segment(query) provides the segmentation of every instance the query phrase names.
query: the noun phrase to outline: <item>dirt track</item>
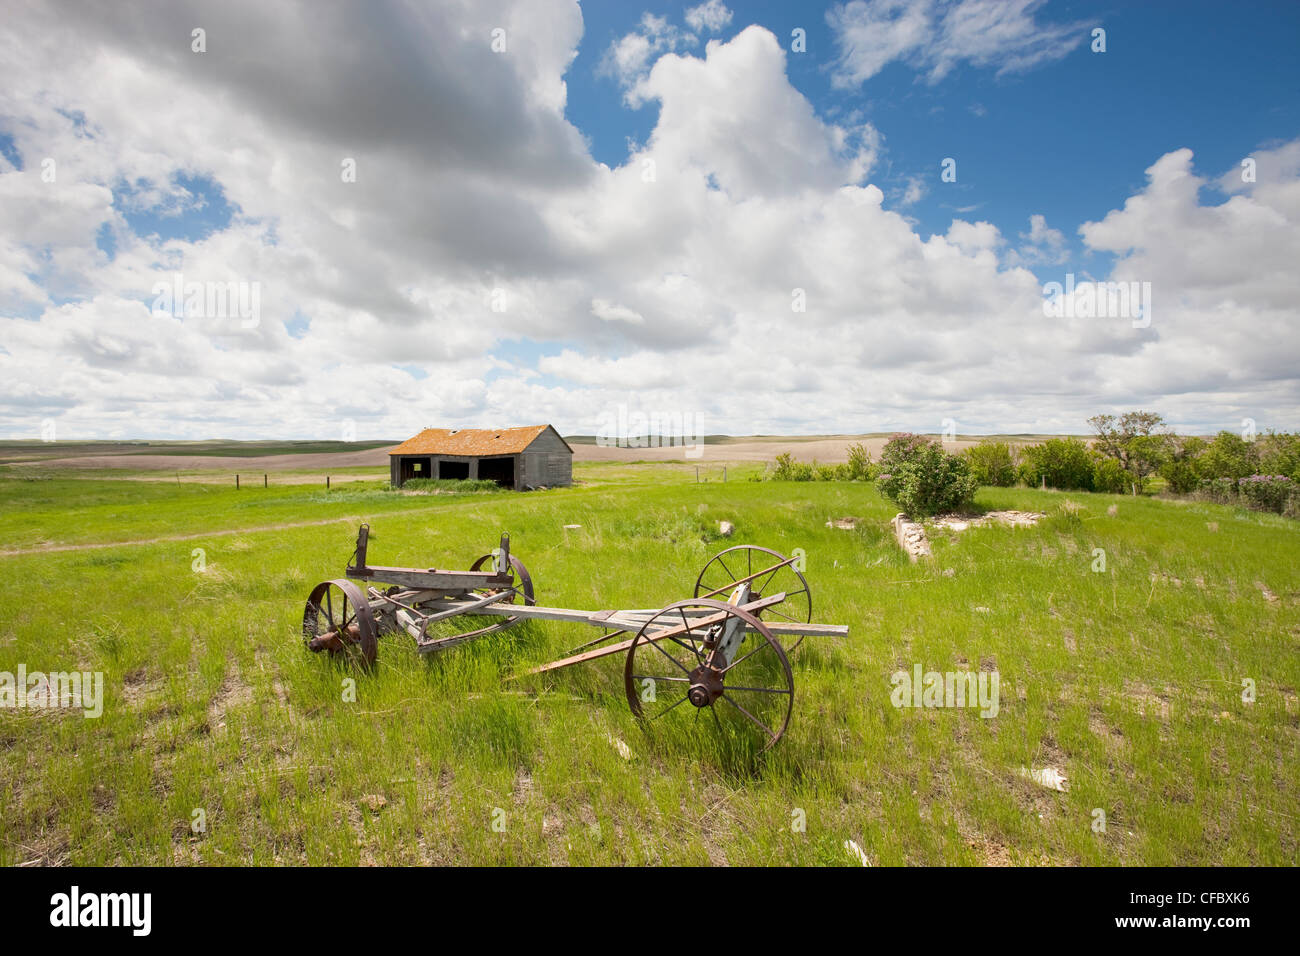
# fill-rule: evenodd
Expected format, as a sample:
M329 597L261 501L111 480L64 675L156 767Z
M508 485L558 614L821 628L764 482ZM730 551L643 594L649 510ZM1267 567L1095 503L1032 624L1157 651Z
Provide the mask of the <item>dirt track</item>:
M69 469L75 470L108 468L134 470L181 471L218 471L253 475L270 472L356 467L374 467L388 471L388 449L383 447L355 452L234 457L218 456L138 455L98 455L49 459L19 464L31 467Z

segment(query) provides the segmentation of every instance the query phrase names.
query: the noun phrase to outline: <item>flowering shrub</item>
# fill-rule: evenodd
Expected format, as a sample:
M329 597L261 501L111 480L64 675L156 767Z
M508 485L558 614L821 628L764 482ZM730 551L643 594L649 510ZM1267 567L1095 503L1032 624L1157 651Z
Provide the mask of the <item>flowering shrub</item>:
M957 510L970 502L978 486L965 459L945 453L936 441L919 435L901 434L891 438L882 451L880 467L882 471L877 481L881 493L894 502L911 517L915 519L945 511Z
M1292 480L1286 476L1257 474L1240 478L1237 483L1238 492L1244 501L1257 508L1280 513L1284 511L1288 498L1293 492L1296 486Z

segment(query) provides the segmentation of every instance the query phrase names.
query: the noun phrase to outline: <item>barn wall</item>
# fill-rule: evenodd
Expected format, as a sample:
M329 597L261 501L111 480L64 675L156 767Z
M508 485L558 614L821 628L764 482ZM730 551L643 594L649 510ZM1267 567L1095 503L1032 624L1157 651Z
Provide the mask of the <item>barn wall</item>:
M542 486L553 487L570 485L572 481L572 454L567 446L553 430L548 429L537 436L520 457L523 487L535 487Z

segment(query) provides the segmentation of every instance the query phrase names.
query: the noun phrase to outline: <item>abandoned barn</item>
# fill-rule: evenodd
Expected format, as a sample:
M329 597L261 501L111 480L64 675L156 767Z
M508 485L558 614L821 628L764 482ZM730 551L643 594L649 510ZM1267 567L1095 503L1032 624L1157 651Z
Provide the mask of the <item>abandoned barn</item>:
M572 481L572 449L551 425L500 429L427 429L390 450L390 476L393 487L400 487L412 478L492 480L505 487L521 489L570 485Z

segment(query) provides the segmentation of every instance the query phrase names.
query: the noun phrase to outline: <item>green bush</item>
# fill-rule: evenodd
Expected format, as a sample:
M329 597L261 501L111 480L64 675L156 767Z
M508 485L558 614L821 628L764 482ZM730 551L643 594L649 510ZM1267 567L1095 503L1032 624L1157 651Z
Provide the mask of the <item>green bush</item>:
M815 461L811 463L796 461L791 453L779 454L772 465L765 471L760 480L791 481L833 481L872 480L874 475L869 456L861 444L853 444L848 449L849 462L842 464L822 464Z
M1129 491L1132 477L1115 458L1094 456L1092 467L1092 491L1101 493L1121 494Z
M1258 448L1259 470L1261 474L1289 476L1294 482L1300 482L1300 433L1271 433L1258 437L1256 444Z
M1256 445L1229 431L1221 431L1209 443L1195 460L1199 479L1230 479L1234 481L1259 472L1259 450Z
M918 435L900 434L891 438L882 451L878 486L881 492L914 519L942 512L957 510L970 503L978 484L965 459L947 454L936 441Z
M1235 502L1237 495L1237 481L1230 478L1205 478L1200 480L1198 488L1201 495L1219 503L1226 503Z
M860 480L869 481L875 478L877 472L871 461L870 455L861 443L854 443L848 447L847 475L847 480Z
M1035 487L1045 482L1048 487L1064 490L1093 490L1094 458L1086 443L1076 438L1058 438L1027 447L1022 452L1022 463L1018 472L1020 479L1028 485Z
M1005 487L1013 485L1016 480L1016 468L1011 448L1006 442L982 441L980 443L967 449L964 454L971 473L980 485Z

